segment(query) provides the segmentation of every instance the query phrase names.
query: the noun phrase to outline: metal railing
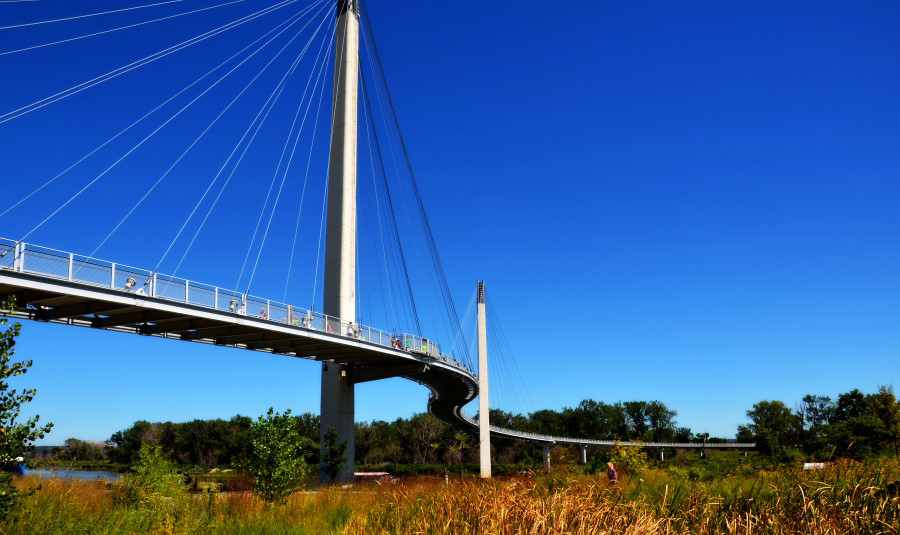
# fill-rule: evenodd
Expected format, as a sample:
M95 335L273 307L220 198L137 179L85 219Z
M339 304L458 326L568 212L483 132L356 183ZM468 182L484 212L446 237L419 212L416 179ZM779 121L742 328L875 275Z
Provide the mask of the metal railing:
M689 442L685 443L647 442L620 440L607 440L567 437L548 435L532 432L509 429L491 425L491 431L498 434L546 444L562 444L609 447L618 445L651 448L678 448L682 449L693 448L727 449L731 448L740 449L751 449L755 447L755 443L730 442ZM471 425L478 428L478 422L470 416L462 414L463 419Z
M418 354L465 371L470 375L475 375L466 365L442 353L438 344L427 338L407 333L392 333L368 326L354 324L304 308L153 271L5 238L0 238L0 270L7 270L109 289L132 295L146 296L215 310L289 326L299 330L316 331L342 336L365 342Z

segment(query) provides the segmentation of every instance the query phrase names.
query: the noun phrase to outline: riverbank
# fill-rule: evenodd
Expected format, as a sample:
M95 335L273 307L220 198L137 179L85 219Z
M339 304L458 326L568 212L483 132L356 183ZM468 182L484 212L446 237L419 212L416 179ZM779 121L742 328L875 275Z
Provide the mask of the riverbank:
M439 533L456 535L533 533L598 535L602 533L685 534L711 535L723 532L774 535L814 532L819 535L868 534L896 534L900 525L900 498L889 484L900 479L900 466L893 459L869 463L840 462L818 471L791 469L697 481L660 469L626 477L618 487L607 485L604 476L541 476L536 478L481 481L473 478L445 483L424 481L380 487L333 488L292 495L284 505L269 507L249 493L202 493L143 506L125 506L118 496L115 483L42 480L43 489L24 499L21 510L2 525L2 533L10 535L91 533L118 534L149 533L262 534L373 534ZM36 485L37 481L23 477L18 483L23 489Z

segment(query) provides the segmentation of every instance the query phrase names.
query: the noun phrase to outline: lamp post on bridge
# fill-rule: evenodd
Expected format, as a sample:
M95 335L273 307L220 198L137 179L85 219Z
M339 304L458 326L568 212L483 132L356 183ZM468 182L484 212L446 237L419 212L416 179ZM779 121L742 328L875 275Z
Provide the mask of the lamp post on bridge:
M355 309L357 157L359 36L359 0L337 0L337 12L331 141L330 145L324 279L324 314L345 322L355 322ZM354 388L348 366L323 361L321 385L320 458L325 458L325 435L331 428L337 431L338 441L346 441L346 466L338 473L337 481L352 480L355 464L354 415ZM327 481L328 477L319 466L320 481Z

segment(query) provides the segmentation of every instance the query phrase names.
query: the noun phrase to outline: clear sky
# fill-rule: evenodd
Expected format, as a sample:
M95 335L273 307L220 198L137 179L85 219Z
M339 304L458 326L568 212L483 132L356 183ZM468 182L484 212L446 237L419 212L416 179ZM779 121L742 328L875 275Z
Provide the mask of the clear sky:
M791 405L808 393L832 395L857 387L869 391L900 378L900 99L900 4L894 1L618 2L427 2L370 0L369 9L389 82L454 299L462 316L477 279L485 279L532 403L523 407L510 392L493 404L507 410L559 409L587 398L608 402L658 399L678 411L678 422L696 431L731 437L753 402L777 398ZM44 443L58 444L68 437L102 440L138 419L160 421L262 414L268 407L316 412L319 404L318 363L218 347L26 322L17 356L35 360L32 370L14 384L39 389L29 411L57 424ZM305 0L68 98L0 124L0 180L3 210L207 71L312 2ZM283 35L31 235L30 242L83 253L93 251L111 229L291 35ZM48 47L0 55L0 114L5 114L276 2L248 0L189 15ZM101 258L152 268L311 32L307 31L268 70L96 254ZM237 174L177 275L235 288L251 235L320 43L329 46L323 29ZM176 101L0 219L0 236L20 238L194 96ZM226 3L188 0L115 14L0 30L0 53ZM251 293L281 300L308 150L300 146ZM312 299L325 151L315 148L288 299L306 306ZM426 410L427 391L419 385L396 379L357 386L357 420L390 419ZM6 26L155 3L48 0L0 4L0 25ZM172 273L197 223L196 218L160 268ZM363 281L361 302L381 307L381 295ZM360 140L361 185L370 182L368 155ZM365 215L361 207L360 234L375 235ZM435 314L422 299L422 316Z

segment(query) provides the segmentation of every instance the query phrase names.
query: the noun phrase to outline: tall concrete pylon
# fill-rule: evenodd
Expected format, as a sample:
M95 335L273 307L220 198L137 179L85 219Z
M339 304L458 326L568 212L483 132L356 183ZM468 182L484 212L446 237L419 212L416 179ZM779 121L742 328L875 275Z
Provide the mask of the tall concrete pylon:
M343 322L355 322L355 307L357 158L359 34L359 0L337 0L337 14L331 139L329 165L324 281L324 313ZM346 463L336 479L342 482L352 480L355 464L354 418L354 388L349 367L326 361L322 364L320 442L324 444L325 435L331 428L337 431L339 441L346 441ZM328 479L320 466L320 482ZM338 323L332 330L344 335ZM319 452L324 456L324 445Z
M479 440L480 472L481 478L491 478L490 438L489 409L488 378L487 347L486 319L484 281L477 281L477 319L479 399Z

